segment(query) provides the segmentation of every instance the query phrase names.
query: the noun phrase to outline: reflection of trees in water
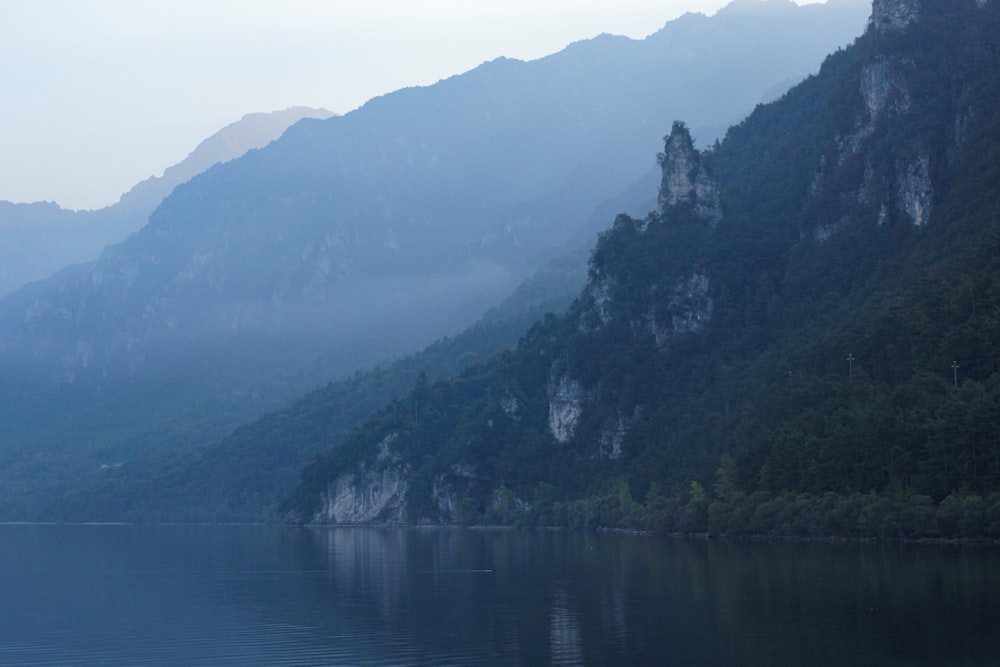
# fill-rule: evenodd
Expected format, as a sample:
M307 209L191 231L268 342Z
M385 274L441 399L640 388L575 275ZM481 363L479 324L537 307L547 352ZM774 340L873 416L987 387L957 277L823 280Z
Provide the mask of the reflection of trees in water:
M381 628L381 632L403 643L410 642L421 654L443 660L447 655L490 662L515 662L526 657L546 663L550 655L561 656L556 662L576 661L581 654L578 624L580 597L573 587L579 567L565 560L574 549L561 545L567 535L529 532L390 528L323 528L304 530L312 543L312 555L321 554L325 572L318 585L325 590L331 614L347 614Z
M749 543L648 538L614 534L499 530L360 528L304 529L319 573L309 582L331 616L343 616L383 640L428 659L489 663L588 664L749 664L756 660L769 664L836 664L860 655L888 664L898 661L928 665L956 656L970 664L989 664L978 657L1000 654L1000 640L991 623L1000 616L1000 552L987 549L858 545ZM948 649L970 652L948 655Z
M5 626L0 629L0 652L36 649L25 642L39 630L33 619L45 618L59 651L103 651L132 631L135 643L120 646L123 656L148 656L151 645L207 664L211 655L287 657L288 664L720 664L766 664L993 665L1000 654L1000 548L983 547L752 543L667 539L573 532L258 526L7 526L0 560L5 566Z
M861 544L796 543L790 544L713 542L703 545L704 557L687 566L689 574L707 584L709 593L698 601L720 630L720 634L740 646L741 655L767 657L771 664L817 664L847 664L861 656L870 664L991 664L1000 651L1000 640L995 623L1000 616L1000 551L973 547L906 546Z

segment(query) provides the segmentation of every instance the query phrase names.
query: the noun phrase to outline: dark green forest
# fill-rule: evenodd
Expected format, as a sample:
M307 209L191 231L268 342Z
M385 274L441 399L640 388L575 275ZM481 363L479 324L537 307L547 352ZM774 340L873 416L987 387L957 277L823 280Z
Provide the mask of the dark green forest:
M544 317L511 349L449 381L419 378L406 396L391 403L309 465L283 509L292 520L318 520L333 482L393 466L406 473L406 521L605 527L718 534L908 538L1000 538L1000 243L1000 10L994 2L926 0L916 21L897 29L874 29L826 60L821 71L772 104L760 106L718 144L671 166L671 142L691 142L684 123L677 123L666 140L663 170L688 169L682 176L700 184L691 199L670 203L641 220L620 215L592 251L589 284L566 313ZM556 438L551 416L565 378L571 379L576 407L571 436ZM715 186L722 221L707 221L703 208Z

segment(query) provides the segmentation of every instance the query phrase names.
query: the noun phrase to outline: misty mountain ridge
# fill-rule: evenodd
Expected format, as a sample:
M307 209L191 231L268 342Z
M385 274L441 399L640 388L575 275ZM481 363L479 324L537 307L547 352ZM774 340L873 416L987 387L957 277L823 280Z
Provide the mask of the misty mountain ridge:
M141 182L122 195L118 203L125 209L135 209L145 213L145 218L178 185L187 181L218 163L228 162L245 154L251 150L261 148L280 137L290 126L303 119L327 119L337 114L326 109L297 106L278 111L247 113L240 120L228 125L204 140L181 162L165 169L161 176L153 176Z
M294 107L281 111L245 114L241 120L230 124L203 141L182 162L167 168L161 176L153 176L135 185L114 204L101 209L75 211L62 208L54 202L16 203L0 201L0 297L31 281L42 279L69 265L92 260L108 245L118 243L146 223L150 214L175 187L219 162L227 162L276 139L291 125L303 118L327 118L334 114L323 109Z
M861 28L864 15L834 5L789 9L788 21L741 15L725 17L684 16L645 40L603 37L575 44L558 54L532 62L497 60L429 87L407 89L377 98L351 113L321 121L303 119L268 146L212 168L173 190L140 231L89 263L0 299L0 363L8 380L1 403L7 477L17 478L42 442L67 466L63 479L87 477L94 452L114 449L120 461L135 461L151 454L129 445L137 433L154 428L174 435L162 437L156 455L185 452L214 443L220 430L321 382L417 348L474 320L547 260L561 255L595 206L624 192L650 169L650 150L674 116L698 117L706 128L719 128L752 108L772 85L812 71L823 54L850 40ZM177 418L209 404L219 409L202 410L192 429Z

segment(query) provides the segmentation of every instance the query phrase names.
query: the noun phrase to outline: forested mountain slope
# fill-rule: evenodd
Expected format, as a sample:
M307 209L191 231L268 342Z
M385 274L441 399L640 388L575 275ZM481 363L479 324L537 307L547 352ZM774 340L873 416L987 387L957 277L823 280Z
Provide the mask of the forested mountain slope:
M642 41L604 35L531 63L500 59L427 87L395 91L335 119L300 122L271 145L210 169L171 192L140 231L87 265L79 265L0 300L0 517L25 518L16 508L59 496L112 470L127 474L134 464L164 457L184 457L215 444L233 427L327 382L416 349L467 326L546 260L558 254L594 206L628 188L652 163L646 148L675 115L697 115L708 135L746 113L773 84L812 71L824 53L857 35L864 20L850 1L800 7L786 0L737 6L712 17L685 15Z
M875 0L868 30L855 44L828 57L820 71L774 103L759 108L711 150L698 152L684 123L675 123L660 156L663 172L657 209L641 220L621 214L592 251L588 285L567 314L540 320L515 348L449 382L419 384L306 469L301 483L286 505L293 519L323 522L488 522L611 525L667 530L896 537L1000 535L1000 239L1000 47L1000 7L995 0Z

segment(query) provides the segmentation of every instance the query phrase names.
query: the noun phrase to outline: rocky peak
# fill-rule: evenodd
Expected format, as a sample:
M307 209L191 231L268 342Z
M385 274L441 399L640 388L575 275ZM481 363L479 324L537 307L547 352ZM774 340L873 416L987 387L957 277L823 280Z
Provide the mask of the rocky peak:
M920 11L920 0L874 0L872 14L869 21L871 27L878 33L885 33L899 31L918 20Z
M702 160L702 156L695 150L689 130L683 122L676 121L673 125L670 135L666 137L664 151L658 157L662 170L662 178L658 201L658 210L661 215L669 208L683 204L692 206L697 216L714 227L722 218L718 184L710 175Z

